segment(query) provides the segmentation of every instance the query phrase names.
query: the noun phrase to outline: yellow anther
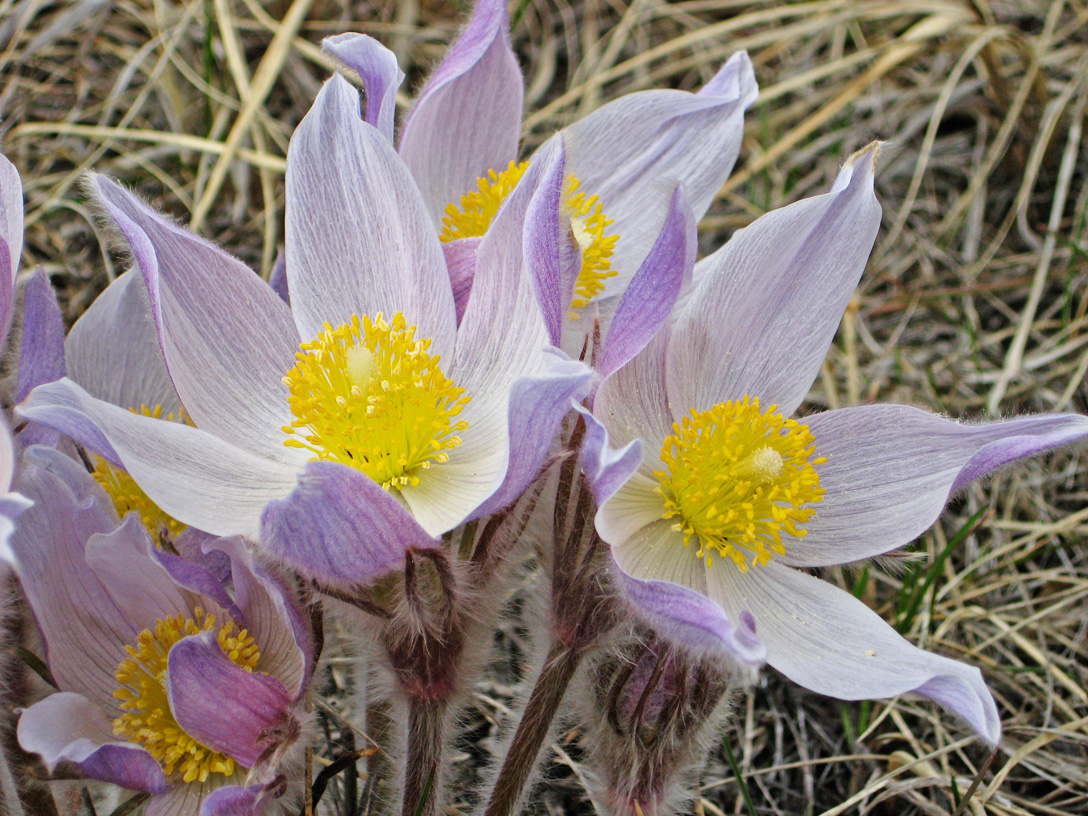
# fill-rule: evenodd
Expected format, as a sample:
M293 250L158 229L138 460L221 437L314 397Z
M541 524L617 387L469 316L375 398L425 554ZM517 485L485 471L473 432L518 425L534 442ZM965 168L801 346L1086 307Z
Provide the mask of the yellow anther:
M146 628L138 635L135 646L126 646L127 657L116 669L115 678L119 686L114 692L123 712L113 723L114 733L144 747L162 766L167 775L178 773L185 782L204 781L213 773L228 775L234 774L236 762L234 758L212 751L195 740L179 726L172 712L167 694L169 652L173 645L185 637L216 629L215 615L207 615L198 606L190 619L181 615L157 620L152 631ZM235 624L229 621L219 628L217 639L225 655L235 664L249 672L255 669L260 658L259 649L246 630L234 632Z
M619 235L605 235L605 231L613 222L603 214L603 206L596 195L588 196L579 190L581 182L571 174L565 181L561 197L563 213L568 220L571 232L582 253L582 265L576 282L571 307L582 308L605 289L605 280L618 274L611 269L610 263ZM509 193L514 189L528 167L529 162L511 163L503 172L489 171L487 176L477 179L477 189L465 194L458 203L447 204L440 239L445 242L463 238L483 236Z
M418 472L448 460L448 452L462 443L458 435L469 427L465 421L454 421L471 398L441 371L438 355L429 354L430 339L415 340L415 326L409 326L399 311L388 324L380 313L374 318L353 316L349 322L334 329L329 323L315 340L301 344L296 366L283 379L289 391L288 403L296 420L282 429L287 435L284 445L310 450L315 459L336 461L360 471L387 489L419 484Z
M761 412L759 401L745 396L742 400L721 403L706 411L692 411L664 442L660 457L666 469L653 473L660 483L656 490L664 501L663 519L677 519L672 528L683 535L685 546L694 538L699 546L696 555L712 565L711 550L729 558L744 573L751 563L762 565L785 552L781 534L802 538L807 532L800 526L811 519L824 494L815 466L827 461L815 455L815 440L808 427L776 412L777 405Z

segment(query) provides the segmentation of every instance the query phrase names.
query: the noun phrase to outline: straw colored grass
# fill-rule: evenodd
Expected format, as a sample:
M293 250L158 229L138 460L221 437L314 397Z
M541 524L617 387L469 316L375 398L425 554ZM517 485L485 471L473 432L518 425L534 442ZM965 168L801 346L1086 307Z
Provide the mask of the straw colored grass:
M736 49L749 49L763 92L750 114L739 167L702 225L701 244L707 252L764 211L826 190L843 158L872 139L886 139L877 185L885 220L872 261L809 400L811 410L878 401L906 402L969 419L1045 411L1088 411L1088 142L1083 131L1088 94L1088 5L1082 0L815 0L811 2L534 0L520 5L514 41L527 76L526 148L619 94L655 87L696 88ZM330 68L316 45L326 35L354 29L377 36L397 50L415 88L456 29L463 9L435 0L412 2L81 0L59 4L9 0L0 5L0 106L6 131L2 148L22 172L28 209L24 268L44 267L61 293L66 319L75 320L118 269L79 183L88 171L108 173L267 274L282 244L284 155L289 137ZM994 756L932 705L904 700L844 704L808 693L769 671L742 699L728 734L741 777L714 751L697 811L714 816L749 813L768 814L1061 814L1088 814L1088 459L1082 450L1014 469L966 491L914 549L928 556L898 575L878 568L827 573L893 621L898 601L975 513L983 513L946 561L904 633L913 643L981 666L1002 712L1006 735ZM539 813L587 813L575 731L557 749L550 784L533 795ZM318 752L327 758L365 741L335 716L344 679L335 661L329 666L322 719L334 744ZM480 690L479 721L465 759L480 755L513 690L496 682ZM328 813L366 813L366 781L339 776L321 805Z

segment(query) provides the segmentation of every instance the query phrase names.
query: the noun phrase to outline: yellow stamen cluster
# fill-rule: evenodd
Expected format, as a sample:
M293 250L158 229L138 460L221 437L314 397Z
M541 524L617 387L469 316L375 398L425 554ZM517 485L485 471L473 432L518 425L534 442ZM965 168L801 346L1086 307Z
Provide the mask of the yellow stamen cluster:
M471 398L441 371L438 356L427 353L431 339L414 339L415 326L407 326L404 315L398 311L388 324L379 312L376 318L352 316L351 321L334 329L328 322L315 340L301 344L296 366L282 380L289 390L288 403L296 419L282 430L289 436L284 445L310 450L317 459L336 461L361 471L386 489L419 484L418 471L449 460L448 452L462 443L457 434L467 429L467 422L454 420Z
M139 634L135 646L125 646L128 657L118 667L114 676L120 687L114 692L123 712L113 723L114 734L140 744L162 765L167 776L177 772L184 782L203 782L212 773L234 774L236 762L232 757L210 750L189 736L178 724L171 710L167 694L168 658L171 647L184 637L216 629L215 617L196 607L192 619L179 615L155 621L154 632L146 628ZM259 649L245 629L234 634L234 622L228 622L219 629L217 639L224 653L233 663L251 673L260 659Z
M583 192L579 192L580 180L570 175L565 182L562 199L564 210L570 219L572 232L582 252L582 265L576 284L571 306L575 308L586 307L592 298L605 289L605 280L618 274L609 266L619 235L605 235L605 229L614 222L603 214L601 203L596 195L588 196Z
M609 265L619 235L605 235L605 229L613 223L603 212L603 206L597 196L579 192L581 181L572 175L567 177L562 194L563 212L569 220L572 233L582 253L582 265L575 286L572 308L586 307L591 299L605 289L604 281L617 274ZM457 204L451 203L447 205L440 239L445 242L484 235L503 202L522 177L529 163L516 164L512 161L507 169L499 173L489 170L487 176L477 179L478 189L465 193Z
M827 461L815 455L815 439L807 426L776 413L776 404L761 412L759 400L745 396L742 400L721 403L706 411L692 411L664 442L660 456L667 470L654 471L665 506L663 518L678 518L672 529L683 533L685 547L696 537L699 547L696 556L711 566L711 549L732 560L741 572L747 572L750 562L763 566L775 555L785 554L782 533L802 538L807 532L798 526L810 520L824 494L815 466Z
M512 160L506 169L498 173L493 170L488 170L488 175L477 180L478 190L470 191L462 196L458 204L450 203L446 206L446 215L443 219L443 228L440 234L440 241L447 242L463 238L484 236L504 200L515 187L529 165L528 161L516 164Z
M135 510L154 541L159 547L160 535L164 530L171 540L180 534L187 526L161 510L145 493L128 473L96 457L93 476L110 498L120 518ZM149 406L141 405L139 409L130 409L135 413L163 420L191 424L183 409L176 415L172 412L164 416L162 405Z

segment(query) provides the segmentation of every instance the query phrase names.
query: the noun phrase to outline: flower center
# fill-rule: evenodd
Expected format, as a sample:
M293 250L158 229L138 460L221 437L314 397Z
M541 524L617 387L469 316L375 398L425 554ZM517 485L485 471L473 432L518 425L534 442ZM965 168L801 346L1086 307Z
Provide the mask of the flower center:
M118 667L114 676L120 687L112 694L120 700L123 712L113 723L114 733L143 746L162 766L166 774L181 773L184 782L205 781L212 772L231 776L235 770L236 759L206 748L188 735L178 724L171 710L167 693L168 657L171 647L184 637L215 629L215 617L196 607L192 619L180 615L155 621L154 630L145 629L138 635L136 646L125 646L128 657ZM224 653L233 663L251 673L255 668L261 656L253 638L244 629L233 635L234 623L228 622L219 628L218 641Z
M721 403L704 412L692 411L664 442L660 457L667 470L653 472L660 485L655 489L664 499L663 519L676 518L673 529L683 534L686 547L694 536L700 544L695 557L705 558L708 568L711 564L711 549L732 560L741 572L747 572L749 562L765 566L774 554L785 554L781 533L800 538L808 533L797 525L809 522L824 494L815 466L827 461L815 455L815 439L807 426L776 413L776 405L761 413L759 400L745 396L742 400Z
M282 380L289 390L288 403L296 419L282 430L288 435L284 445L310 450L316 459L335 461L359 470L387 489L419 484L418 472L449 460L448 451L462 444L457 434L468 428L466 421L453 421L471 398L439 369L439 357L428 353L431 339L414 339L415 326L407 326L404 315L398 311L388 324L380 313L374 318L353 316L349 322L334 329L328 323L315 340L301 344L296 366Z
M587 306L592 298L605 289L605 280L616 275L609 265L619 235L606 235L604 230L614 222L606 217L598 197L579 192L580 180L571 174L565 181L561 197L563 213L569 221L571 231L582 253L582 265L576 282L571 307L578 308ZM478 189L465 193L457 204L448 203L440 237L443 242L484 235L503 202L522 177L530 163L511 164L499 174L490 169L487 176L477 179Z
M170 539L176 538L187 526L167 514L152 501L128 473L95 456L93 476L110 498L119 517L123 518L130 512L135 511L149 532L156 547L160 546L161 535L164 530ZM191 424L183 409L178 415L171 413L164 416L161 404L151 408L142 404L139 409L130 409L135 413L159 419Z

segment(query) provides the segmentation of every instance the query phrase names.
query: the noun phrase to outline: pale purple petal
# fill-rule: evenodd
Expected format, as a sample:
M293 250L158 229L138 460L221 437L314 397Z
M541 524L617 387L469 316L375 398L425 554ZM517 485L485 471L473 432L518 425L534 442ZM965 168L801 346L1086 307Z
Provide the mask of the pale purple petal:
M877 148L871 147L853 157L841 171L830 193L775 210L735 234L708 265L687 302L688 308L675 324L667 369L670 403L682 414L748 395L760 398L763 406L778 405L782 414L790 415L803 399L822 364L846 306L863 271L879 227L881 210L873 191L873 174Z
M449 50L443 62L430 77L404 125L399 150L419 186L436 228L441 225L446 204L458 201L463 194L476 187L476 180L492 169L502 172L517 155L523 107L523 79L509 40L506 0L478 0L466 29Z
M64 341L65 327L55 293L45 272L39 269L25 282L24 297L25 306L20 357L18 367L16 401L21 402L35 386L65 377Z
M200 605L207 611L215 610L207 601L212 600L243 628L254 628L225 589L225 582L204 565L210 563L214 566L218 566L213 559L205 559L203 563L153 548L149 554L177 586L196 596L202 596ZM224 559L226 563L227 576L229 580L230 559ZM180 535L174 542L176 548Z
M366 102L364 120L376 128L392 143L393 139L396 94L405 76L399 67L395 54L372 37L356 33L345 33L323 39L323 48L358 74L363 84Z
M268 501L284 496L295 487L297 468L249 453L203 431L179 423L145 417L92 398L77 385L66 379L37 388L18 410L19 415L57 429L113 464L121 466L133 477L152 501L171 517L212 534L254 536L258 531L260 515Z
M665 223L655 243L641 266L622 295L611 321L598 369L602 377L606 377L628 361L646 346L668 318L683 286L691 280L697 249L696 221L686 202L682 186L678 186L674 192Z
M208 552L222 552L229 555L234 592L246 626L258 643L261 655L258 669L279 679L295 700L306 688L305 682L313 672L316 648L313 633L296 596L281 580L255 561L252 554L240 538L227 538L209 542L208 547L220 548Z
M598 506L602 505L615 494L618 489L634 475L642 461L642 445L640 440L634 439L621 449L610 448L607 430L588 410L575 403L574 407L582 416L586 426L585 439L583 445L583 469L591 485Z
M80 693L111 715L117 714L114 674L119 663L125 658L124 645L135 642L139 630L125 616L85 562L85 541L95 533L110 533L117 525L116 516L104 493L80 464L52 448L34 447L27 450L15 484L22 493L36 503L22 514L10 542L16 569L38 625L45 639L48 663L61 689Z
M469 425L459 436L463 444L449 451L449 461L419 474L420 484L405 486L400 492L419 524L434 536L454 528L501 487L511 462L509 418L511 389L522 378L546 375L556 358L545 351L549 344L537 301L524 268L522 237L526 210L547 161L530 167L497 213L489 230L480 243L473 286L457 338L457 347L445 373L472 398L458 417Z
M100 176L94 182L102 203L127 239L146 282L159 339L171 378L186 410L198 426L246 450L283 461L296 461L298 452L283 445L282 427L292 421L282 377L294 364L299 341L289 309L263 280L241 263L207 241L165 220L113 182Z
M581 256L576 243L572 240L569 218L563 213L562 195L566 177L566 164L562 137L556 137L551 145L541 149L534 160L544 166L539 182L526 210L523 243L525 266L537 298L550 341L554 345L560 345L564 322L569 312L578 274L581 268Z
M328 321L333 327L345 324L352 316L403 313L410 324L418 326L417 337L433 338L433 350L444 356L452 347L457 324L453 296L438 236L430 222L414 180L386 138L360 118L359 93L338 74L327 81L311 109L295 131L288 150L286 185L286 242L287 270L295 319L303 339L313 339Z
M265 732L285 724L289 715L291 697L278 679L261 672L248 672L230 660L221 647L213 630L180 639L170 650L166 684L171 710L179 726L194 739L211 750L231 756L247 767L252 767L267 746Z
M665 368L670 336L669 327L667 323L637 355L602 382L593 400L593 414L607 430L612 445L622 447L634 440L641 440L644 447L643 474L649 477L652 472L651 461L655 461L664 439L671 431L674 409L670 406L666 389L666 373Z
M146 287L138 269L130 269L111 283L72 327L65 344L68 376L96 398L127 408L162 406L164 414L178 414L181 403L168 374L157 336Z
M274 796L269 795L275 790L274 783L268 785L226 786L217 789L205 797L198 816L260 816Z
M509 458L502 484L483 504L472 512L470 518L478 518L501 509L515 501L538 475L563 420L570 411L572 400L585 395L592 375L592 371L580 363L556 357L547 373L518 380L511 391L508 414Z
M269 276L269 285L273 290L286 304L290 305L290 299L289 286L286 269L286 255L282 252L277 255Z
M403 566L406 551L411 548L433 548L439 545L387 491L367 476L351 468L333 462L313 461L308 464L300 475L296 489L284 499L270 503L264 515L260 538L261 548L276 559L319 581L343 588L369 585L384 574Z
M999 466L1088 437L1088 417L1077 415L1042 415L976 425L961 424L915 408L896 405L872 405L826 412L804 419L816 438L816 454L829 460L816 468L826 495L815 507L817 516L805 526L809 534L800 539L787 539L783 563L799 566L821 566L846 563L878 555L909 543L935 522L952 492Z
M457 322L459 326L465 312L472 286L480 237L468 237L442 243L442 247L447 267L455 303Z
M631 94L609 103L563 131L568 147L569 170L582 181L580 191L600 197L606 216L615 221L609 231L620 236L612 258L612 267L621 274L609 284L618 290L640 266L664 223L672 193L678 183L683 184L696 221L701 219L729 175L740 150L744 111L758 95L751 63L745 53L735 54L699 94L672 90L654 90Z
M665 638L699 654L722 656L752 666L759 666L765 662L767 651L757 632L751 614L742 611L734 623L719 605L700 594L677 584L636 579L617 569L614 573L618 590L631 606L635 613Z
M50 772L61 764L71 764L91 778L113 783L129 789L155 793L165 791L168 787L161 766L147 751L137 745L119 740L113 733L110 718L82 695L66 692L53 694L22 712L18 725L17 736L24 750L41 755Z
M0 153L0 338L6 337L11 324L14 305L15 283L22 251L24 212L21 179L14 165Z
M724 561L706 571L710 597L720 603L731 616L750 610L760 637L766 643L768 663L795 682L815 692L843 700L883 698L913 692L934 700L965 720L981 736L993 745L1000 739L1001 725L996 706L979 669L913 647L858 599L824 581L772 561L766 565L753 567L743 574Z
M117 528L108 532L91 534L86 543L86 564L101 583L128 623L138 630L154 628L156 620L177 615L192 617L192 605L189 598L178 586L167 571L152 554L154 546L147 531L136 513L129 513Z

